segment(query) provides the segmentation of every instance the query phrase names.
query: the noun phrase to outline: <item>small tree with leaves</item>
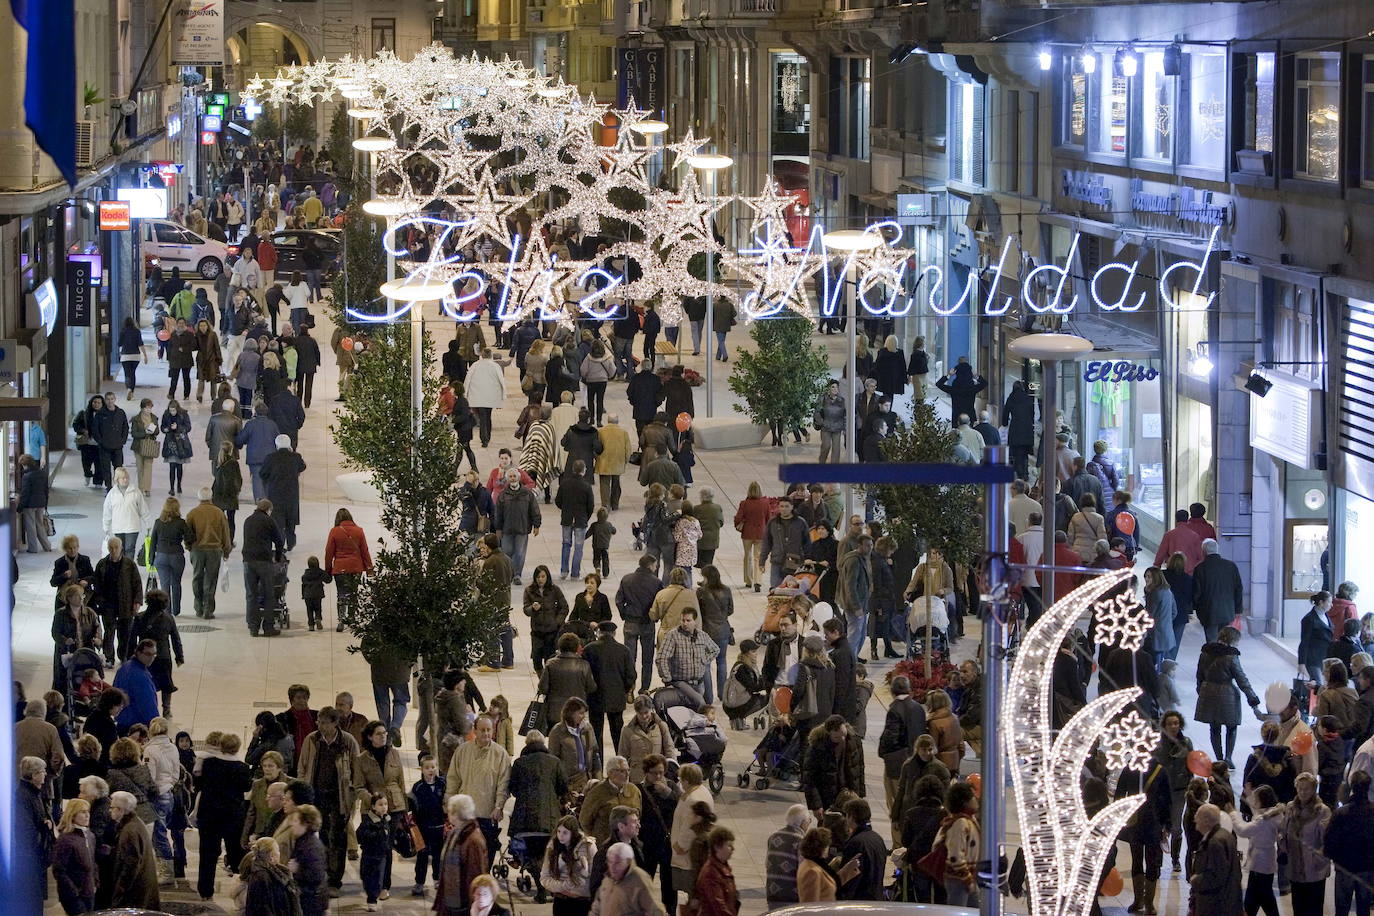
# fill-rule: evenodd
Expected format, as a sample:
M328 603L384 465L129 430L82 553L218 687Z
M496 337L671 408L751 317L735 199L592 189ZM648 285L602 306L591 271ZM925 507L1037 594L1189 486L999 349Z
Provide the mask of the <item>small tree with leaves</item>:
M358 195L352 195L346 210L344 230L342 234L342 270L331 284L330 310L337 326L349 323L344 311L345 306L364 312L369 311L371 306L380 296L379 288L386 280L386 258L382 244L385 225L364 211Z
M914 546L917 551L936 550L951 567L974 564L983 545L980 488L976 485L885 485L874 486L875 499L883 509L887 532L900 543ZM883 442L883 452L888 461L910 463L952 463L958 435L945 421L938 418L931 403L917 398L913 404L909 423L900 426ZM931 624L927 613L925 645L930 646ZM925 660L927 677L931 668L931 655L927 650ZM933 594L935 583L926 582L925 595Z
M340 190L348 190L352 196L352 189L354 151L351 145L352 137L352 120L347 116L347 105L338 105L333 114L325 147L333 164L335 182Z
M304 142L312 142L317 135L315 111L313 107L305 105L288 105L286 110L282 125L282 129L288 143Z
M777 317L756 321L750 327L750 334L756 345L755 351L740 351L729 379L729 388L744 401L735 405L735 410L746 414L755 423L782 430L783 456L786 460L786 431L809 421L830 375L824 350L811 342L813 324L793 311L785 311Z
M355 608L341 617L358 639L366 657L388 652L409 659L421 658L428 677L437 679L449 666L468 666L482 656L490 633L507 620L509 597L479 591L479 563L469 554L470 537L459 529L463 506L455 471L454 442L450 425L437 411L438 379L432 368L433 348L427 335L422 345L423 391L419 424L412 424L409 328L404 323L376 326L360 359L332 430L347 467L368 472L382 499L382 523L390 537L376 552L373 571L366 580ZM437 713L431 704L431 734L437 734Z
M280 141L282 133L281 128L281 122L274 111L262 110L253 122L252 131L253 138L261 142L269 140Z

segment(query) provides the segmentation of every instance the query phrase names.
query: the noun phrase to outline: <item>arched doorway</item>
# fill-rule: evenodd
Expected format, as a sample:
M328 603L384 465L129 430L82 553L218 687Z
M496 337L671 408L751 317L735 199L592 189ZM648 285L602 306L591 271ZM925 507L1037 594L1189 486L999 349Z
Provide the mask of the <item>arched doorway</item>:
M282 67L307 63L314 59L308 44L296 31L268 21L253 21L227 37L228 63L226 80L231 88L241 89L246 82L256 75L270 75Z

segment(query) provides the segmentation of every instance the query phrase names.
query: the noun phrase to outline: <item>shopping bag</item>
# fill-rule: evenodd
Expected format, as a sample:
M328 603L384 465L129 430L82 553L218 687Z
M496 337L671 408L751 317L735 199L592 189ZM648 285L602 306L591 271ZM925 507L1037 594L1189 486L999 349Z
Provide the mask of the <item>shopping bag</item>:
M225 593L229 590L228 567L227 562L222 562L220 567L218 581L218 590Z
M519 735L524 735L533 730L537 729L544 722L545 708L545 701L542 695L537 695L535 699L531 701L527 708L519 730Z

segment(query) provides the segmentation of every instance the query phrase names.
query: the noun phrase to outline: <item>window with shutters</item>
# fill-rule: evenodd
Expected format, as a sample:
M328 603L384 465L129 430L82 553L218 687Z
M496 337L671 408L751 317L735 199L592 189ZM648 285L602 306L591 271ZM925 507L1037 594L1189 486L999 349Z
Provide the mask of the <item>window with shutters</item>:
M985 106L986 90L979 84L958 82L949 84L949 180L980 186L985 184L986 159L984 146L985 128Z

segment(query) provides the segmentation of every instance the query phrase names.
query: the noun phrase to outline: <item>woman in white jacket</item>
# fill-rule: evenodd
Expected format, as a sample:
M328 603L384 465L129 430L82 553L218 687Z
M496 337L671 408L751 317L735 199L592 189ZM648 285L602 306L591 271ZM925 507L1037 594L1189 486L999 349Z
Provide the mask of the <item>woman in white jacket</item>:
M492 430L492 410L503 405L506 397L506 386L503 373L504 365L493 359L491 348L483 348L479 359L470 366L464 383L468 403L477 416L479 439L484 448L489 446Z
M1247 822L1237 816L1230 818L1235 836L1249 840L1244 865L1248 876L1244 898L1245 912L1250 915L1262 910L1266 916L1278 916L1279 912L1274 889L1274 880L1278 867L1278 842L1283 829L1286 806L1279 804L1273 788L1267 785L1260 785L1246 792L1246 800L1252 812L1252 819Z
M114 473L115 484L106 495L103 507L102 528L106 539L112 536L119 537L123 543L125 553L136 558L138 541L144 528L144 520L147 514L147 504L141 490L131 485L128 469L119 466Z
M172 742L167 720L158 716L150 722L148 727L149 739L143 750L143 758L152 779L156 793L150 800L157 815L153 828L153 840L157 858L160 877L171 877L173 847L168 832L169 820L174 807L173 787L179 778L181 766L178 750Z

